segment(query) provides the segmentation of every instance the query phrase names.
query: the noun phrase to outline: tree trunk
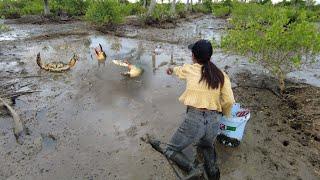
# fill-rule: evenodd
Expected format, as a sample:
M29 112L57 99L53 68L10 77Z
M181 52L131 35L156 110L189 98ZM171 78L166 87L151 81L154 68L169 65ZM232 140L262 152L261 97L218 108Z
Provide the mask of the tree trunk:
M191 10L193 13L193 0L191 0Z
M189 9L189 0L187 0L185 8L186 8L186 11L190 10Z
M143 7L146 8L147 4L146 5L147 1L146 3L147 0L144 0L143 3Z
M156 0L151 0L151 1L147 14L149 16L151 16L153 12L156 5Z
M279 72L278 77L280 91L281 95L284 93L285 87L285 77L283 73L284 72Z
M174 14L175 14L176 0L172 0L171 7L171 13Z
M50 14L49 4L48 0L44 0L44 13L46 16Z

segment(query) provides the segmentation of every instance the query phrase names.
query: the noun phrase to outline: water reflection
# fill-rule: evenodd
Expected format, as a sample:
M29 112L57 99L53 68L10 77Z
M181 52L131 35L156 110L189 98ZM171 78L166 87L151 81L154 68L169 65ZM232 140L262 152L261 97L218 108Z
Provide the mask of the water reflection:
M138 49L136 54L135 61L139 62L140 64L141 62L141 56L143 55L144 51L143 42L141 41L139 41L138 45Z
M152 56L152 64L153 72L155 75L156 67L156 55L153 51Z
M174 61L173 52L174 54L174 48L172 45L171 52L170 61L170 65L174 65L175 64Z
M120 38L116 37L114 37L112 43L111 44L111 48L109 49L111 49L117 53L118 54L121 50L122 46Z

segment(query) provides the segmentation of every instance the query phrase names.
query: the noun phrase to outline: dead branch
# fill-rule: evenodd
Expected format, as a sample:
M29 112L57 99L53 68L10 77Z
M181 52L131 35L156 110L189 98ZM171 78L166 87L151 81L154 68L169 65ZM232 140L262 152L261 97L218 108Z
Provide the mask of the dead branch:
M42 92L40 91L19 91L21 92L16 92L4 94L0 94L1 97L11 98L15 98L22 95L29 94L36 92Z
M2 88L6 88L14 85L19 82L10 82L8 83L2 84L1 86Z
M23 78L30 78L43 77L39 75L29 75L27 76L1 76L0 79L8 79Z
M15 110L4 100L0 97L0 100L5 107L6 107L13 119L13 128L14 134L16 138L17 142L19 138L24 131L23 124L19 116Z

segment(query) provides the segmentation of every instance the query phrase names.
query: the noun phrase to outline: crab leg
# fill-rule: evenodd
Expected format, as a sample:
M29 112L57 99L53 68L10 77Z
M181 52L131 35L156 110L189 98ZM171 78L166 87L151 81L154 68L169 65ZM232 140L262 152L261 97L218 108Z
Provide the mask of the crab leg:
M127 67L130 65L126 63L125 63L120 60L112 60L112 61L115 65L124 66L122 67Z

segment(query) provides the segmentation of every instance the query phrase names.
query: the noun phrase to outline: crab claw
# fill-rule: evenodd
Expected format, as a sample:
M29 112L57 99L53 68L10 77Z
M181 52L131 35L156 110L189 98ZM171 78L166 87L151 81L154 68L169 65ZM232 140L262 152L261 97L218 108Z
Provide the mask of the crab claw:
M124 72L120 73L121 75L126 76L130 76L130 72Z
M79 60L79 56L74 53L73 58L77 60Z
M102 45L99 43L100 51L103 51Z
M126 64L130 65L129 61L128 60L124 60L124 64L125 62Z
M124 60L124 63L128 65L129 66L127 66L130 71L131 68L131 62L130 64L128 60Z
M97 56L99 52L97 49L98 48L94 48L94 50L96 54Z

